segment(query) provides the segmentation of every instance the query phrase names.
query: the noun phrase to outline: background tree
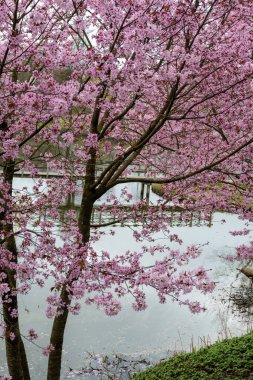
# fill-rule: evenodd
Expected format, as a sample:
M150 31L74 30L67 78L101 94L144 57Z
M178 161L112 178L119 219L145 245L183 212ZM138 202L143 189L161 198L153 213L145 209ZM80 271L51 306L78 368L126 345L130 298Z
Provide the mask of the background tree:
M163 229L171 240L181 240L169 233L166 203L170 201L186 210L201 210L204 216L214 209L222 208L242 213L246 218L251 219L252 159L252 1L206 1L122 0L118 1L2 0L0 16L0 66L1 94L0 123L2 176L0 185L1 195L1 289L8 369L13 379L29 379L29 371L19 326L17 295L29 291L32 281L43 287L49 275L56 281L48 298L47 316L54 318L49 348L48 380L59 379L64 331L69 312L77 313L80 306L75 300L84 297L87 303L95 303L111 316L120 311L120 297L130 292L134 298L134 309L141 310L146 308L144 288L149 285L156 289L161 302L170 296L188 305L193 312L201 311L200 305L179 298L195 287L205 292L214 288L203 267L189 272L180 272L177 266L199 255L198 247L189 247L186 252L171 250L167 244L144 247L140 253L124 252L113 258L109 252L95 253L93 246L105 224L91 224L95 202L116 185L133 182L163 185L164 199L155 207L139 201L123 211L119 206L122 199L114 199L110 212L113 218L107 225L135 220L143 225L133 233L137 240L146 239L151 243L155 232ZM68 220L60 227L63 243L58 245L54 235L60 215L60 207L67 196L79 191L82 197L80 209L67 212ZM13 178L17 171L27 171L38 180L31 192L24 188L18 191L13 188ZM146 269L141 260L143 254L164 253L164 258ZM40 177L41 165L58 174L45 181ZM136 166L145 168L145 176L134 176ZM132 196L124 189L121 197L126 203ZM30 338L36 336L31 329Z

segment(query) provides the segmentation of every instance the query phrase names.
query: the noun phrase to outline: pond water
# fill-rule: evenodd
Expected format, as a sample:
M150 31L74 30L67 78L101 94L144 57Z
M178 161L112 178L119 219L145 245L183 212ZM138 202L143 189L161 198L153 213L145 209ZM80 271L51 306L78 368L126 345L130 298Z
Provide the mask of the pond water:
M172 227L171 232L179 235L184 240L183 247L194 243L205 244L201 256L192 262L187 268L201 265L210 270L210 275L217 283L215 291L211 294L205 295L195 292L187 297L199 301L207 308L207 312L196 315L191 314L187 308L169 300L166 304L160 305L153 289L147 289L148 310L141 312L136 312L131 308L132 298L126 297L123 301L122 310L118 316L108 317L101 311L92 306L83 305L81 312L78 316L70 316L67 325L64 343L62 378L66 378L69 368L77 369L83 367L85 353L106 354L120 353L127 355L140 355L147 358L159 358L165 356L170 356L173 351L190 350L191 346L197 347L231 335L240 335L247 331L251 328L251 319L245 318L239 313L235 313L229 301L231 289L235 289L245 280L236 268L242 264L228 262L224 257L234 252L235 246L249 241L253 238L252 234L247 236L234 237L230 235L229 231L243 228L244 224L236 215L221 213L214 213L211 228L203 225L192 227L180 226ZM21 317L22 323L21 328L24 334L32 327L40 333L38 344L45 347L48 343L52 321L46 318L44 312L46 303L47 289L34 288L29 295L20 297ZM103 236L96 246L98 250L109 250L112 254L137 249L138 245L132 235L130 228L118 226L114 228L116 234L113 238L108 235ZM44 380L46 376L46 358L41 355L41 349L30 343L26 343L33 380ZM0 341L0 375L6 371L4 351L4 342ZM136 200L140 190L137 186L132 188ZM20 186L24 181L30 186L29 180L19 179L15 185ZM90 375L84 379L98 379L98 377ZM152 202L159 198L151 193ZM165 238L162 234L156 234L156 238ZM85 378L80 375L75 378ZM150 259L146 258L147 265Z

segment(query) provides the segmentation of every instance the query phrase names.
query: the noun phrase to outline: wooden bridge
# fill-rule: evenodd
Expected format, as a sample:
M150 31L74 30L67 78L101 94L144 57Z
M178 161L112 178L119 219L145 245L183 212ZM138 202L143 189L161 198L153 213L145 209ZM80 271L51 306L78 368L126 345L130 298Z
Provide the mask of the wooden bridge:
M213 214L209 213L208 218L204 217L202 213L198 211L191 211L182 209L182 208L170 206L165 207L161 210L159 206L151 205L144 206L135 211L137 217L133 216L134 206L128 205L115 206L113 205L101 206L95 204L92 213L91 222L94 227L108 226L112 225L119 226L125 225L132 226L138 226L142 225L143 221L148 220L147 213L150 208L155 212L157 212L157 217L164 215L168 219L168 223L171 227L182 226L187 226L191 227L196 226L206 226L211 227ZM79 213L80 205L68 204L70 203L60 206L61 216L61 220L63 223L66 219L66 212L70 210L74 210ZM120 218L118 218L116 211L120 213Z
M116 206L121 215L120 219L116 216L115 207L109 204L105 207L95 203L92 214L92 225L96 227L101 226L114 225L118 226L123 225L129 225L136 226L141 225L147 216L147 210L153 208L155 212L155 207L159 212L159 206L155 205L149 205L150 200L151 188L151 184L141 184L138 197L140 201L145 201L147 204L137 211L137 218L135 218L131 215L133 210L133 206L129 205ZM198 211L186 210L180 207L166 206L161 212L167 217L168 223L171 227L178 226L201 226L205 225L211 228L212 224L212 212L208 217L204 217L202 213ZM78 212L80 208L80 199L75 199L75 195L66 198L66 203L60 207L62 223L66 218L65 214L69 210L75 210ZM37 177L44 178L62 177L62 175L56 172L54 172L45 167L39 169ZM29 171L17 171L14 177L31 178ZM135 176L147 174L145 170L141 165L137 170L135 165L133 173ZM98 165L97 175L99 175L110 162L105 162Z
M56 171L51 170L48 166L37 166L36 168L37 170L37 174L34 178L38 177L47 179L57 177L62 178L63 174ZM24 170L16 168L15 171L15 177L22 178L31 178L31 172L28 170ZM97 164L96 172L96 176L97 176L102 173L105 168L113 162L111 161L106 161ZM133 169L134 176L142 175L146 173L147 169L146 168L139 165L137 169L136 165L132 165ZM75 175L73 172L73 178L79 179L83 179L84 177L85 176ZM2 174L2 170L0 170L0 174Z

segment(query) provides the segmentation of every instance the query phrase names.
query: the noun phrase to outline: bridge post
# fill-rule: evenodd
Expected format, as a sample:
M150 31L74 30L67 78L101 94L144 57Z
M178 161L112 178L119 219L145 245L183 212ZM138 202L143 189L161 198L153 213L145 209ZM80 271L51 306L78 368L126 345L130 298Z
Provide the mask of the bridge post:
M190 222L189 226L192 227L193 223L193 211L192 213L191 211Z
M147 204L149 204L150 198L150 186L152 185L148 184L147 186L146 193L146 200Z
M144 196L144 185L142 182L141 187L140 200L143 200Z

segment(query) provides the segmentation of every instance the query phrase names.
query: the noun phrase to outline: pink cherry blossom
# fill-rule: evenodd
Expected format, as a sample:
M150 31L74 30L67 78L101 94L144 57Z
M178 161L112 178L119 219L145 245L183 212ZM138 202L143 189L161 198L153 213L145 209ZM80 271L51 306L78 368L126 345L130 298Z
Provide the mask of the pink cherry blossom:
M190 225L197 219L211 225L213 211L220 210L238 214L246 222L253 221L252 172L253 87L252 42L253 38L252 5L248 0L232 1L215 0L194 2L169 0L122 0L112 1L40 0L36 2L2 0L0 13L0 162L2 174L0 180L0 292L4 314L5 339L22 341L17 299L20 294L28 294L33 285L43 287L49 278L53 283L47 298L46 317L54 319L54 329L59 333L51 335L49 345L43 351L49 358L48 380L60 378L60 362L65 324L69 313L78 314L83 297L85 304L94 304L111 317L119 313L123 296L131 295L133 308L138 311L146 309L145 289L152 286L162 304L171 299L195 313L203 311L203 307L189 297L195 289L205 294L213 291L215 284L207 268L185 270L184 266L202 254L198 244L182 249L183 236L174 235L173 226L175 212L179 223ZM114 232L111 228L114 224L131 228L139 249L123 251L119 245L117 253L95 249L95 245L105 233L113 240ZM252 259L252 242L236 248L234 259ZM14 179L16 174L31 177L35 184L31 187L17 188ZM162 197L154 204L150 203L149 194L151 184L161 184ZM10 376L23 370L13 364L22 353L17 350L15 359L8 362ZM140 187L140 199L135 199L131 187L135 183ZM231 232L233 236L249 234L247 225L244 230ZM160 232L164 237L162 243L155 240ZM114 194L115 187L122 189L119 197ZM31 329L29 334L32 341L36 333ZM147 257L152 261L149 266L144 264Z

